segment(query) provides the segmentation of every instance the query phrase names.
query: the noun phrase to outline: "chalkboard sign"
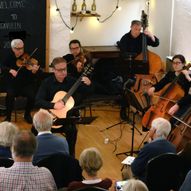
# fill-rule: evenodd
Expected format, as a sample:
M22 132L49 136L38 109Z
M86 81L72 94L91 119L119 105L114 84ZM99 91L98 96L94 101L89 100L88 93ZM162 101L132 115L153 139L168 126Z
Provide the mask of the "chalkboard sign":
M3 56L6 55L7 50L11 48L10 45L11 40L16 38L20 38L24 41L25 45L25 52L29 54L32 53L35 48L38 48L33 57L38 60L41 67L45 68L45 62L46 54L45 56L46 44L46 0L0 0L0 63L3 59Z

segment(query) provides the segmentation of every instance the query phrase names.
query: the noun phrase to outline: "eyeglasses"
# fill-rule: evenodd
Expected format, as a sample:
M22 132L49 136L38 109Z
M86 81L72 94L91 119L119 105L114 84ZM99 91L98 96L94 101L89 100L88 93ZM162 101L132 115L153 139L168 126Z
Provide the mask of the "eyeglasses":
M55 70L59 72L63 72L67 71L67 68L62 68L58 69L54 68Z
M14 49L19 50L21 50L25 48L23 47L14 47Z
M172 64L177 65L182 64L182 62L178 62L177 60L177 62L173 61Z
M74 50L79 49L81 47L72 47L69 49Z

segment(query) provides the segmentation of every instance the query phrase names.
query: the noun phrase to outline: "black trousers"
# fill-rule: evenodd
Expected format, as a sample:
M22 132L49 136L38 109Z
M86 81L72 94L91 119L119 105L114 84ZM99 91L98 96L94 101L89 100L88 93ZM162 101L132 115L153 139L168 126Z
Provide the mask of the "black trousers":
M20 96L26 97L27 99L27 101L25 109L25 113L26 115L30 114L30 113L34 106L35 94L35 90L34 85L30 84L32 85L28 85L23 87L22 86L21 84L20 87L16 86L7 86L6 89L7 96L6 97L6 109L7 107L6 113L6 115L9 119L11 116L11 115L14 105L14 101L15 97Z

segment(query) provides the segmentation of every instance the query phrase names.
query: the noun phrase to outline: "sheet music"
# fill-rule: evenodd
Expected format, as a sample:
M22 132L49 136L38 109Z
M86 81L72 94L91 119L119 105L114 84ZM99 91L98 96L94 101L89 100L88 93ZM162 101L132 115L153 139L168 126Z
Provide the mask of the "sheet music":
M121 163L127 165L131 165L132 161L133 162L135 158L134 156L129 156L125 158Z

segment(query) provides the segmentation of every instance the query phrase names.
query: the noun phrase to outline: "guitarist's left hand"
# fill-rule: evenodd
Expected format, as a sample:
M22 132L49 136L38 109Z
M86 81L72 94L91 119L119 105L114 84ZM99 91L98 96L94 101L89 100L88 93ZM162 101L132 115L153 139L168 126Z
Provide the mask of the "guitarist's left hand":
M89 86L91 83L91 81L88 77L84 76L82 78L82 82L85 82L83 83Z
M65 105L63 101L59 100L60 101L55 102L54 107L54 109L59 110L65 107Z

